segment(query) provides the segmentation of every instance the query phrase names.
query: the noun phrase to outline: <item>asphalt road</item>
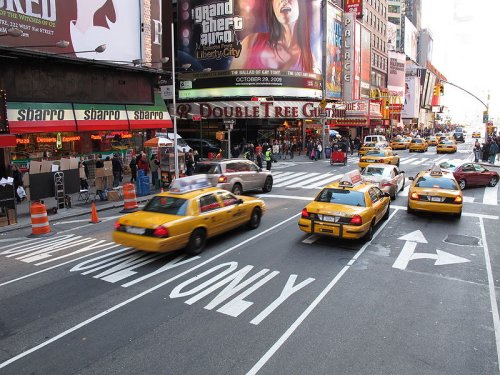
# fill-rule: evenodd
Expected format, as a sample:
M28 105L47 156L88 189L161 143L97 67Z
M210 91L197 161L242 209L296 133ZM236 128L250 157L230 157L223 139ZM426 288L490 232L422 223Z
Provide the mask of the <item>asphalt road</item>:
M187 257L183 253L150 254L112 244L110 235L119 211L107 211L100 215L102 223L89 225L87 216L52 223L58 233L49 237L31 239L29 228L0 236L0 374L409 374L498 374L500 334L497 300L500 252L498 226L498 188L465 189L464 216L459 220L437 215L411 215L406 212L407 189L393 202L389 220L378 227L373 240L369 243L341 241L305 235L296 227L300 211L325 183L354 168L358 158L351 158L347 166L332 166L325 160L313 162L298 157L292 162L279 162L273 165L275 185L271 193L259 195L265 200L268 210L258 230L238 229L209 241L207 248L199 257ZM432 149L423 155L401 151L401 168L410 176L438 161L470 157L471 144L467 142L455 156L437 155Z

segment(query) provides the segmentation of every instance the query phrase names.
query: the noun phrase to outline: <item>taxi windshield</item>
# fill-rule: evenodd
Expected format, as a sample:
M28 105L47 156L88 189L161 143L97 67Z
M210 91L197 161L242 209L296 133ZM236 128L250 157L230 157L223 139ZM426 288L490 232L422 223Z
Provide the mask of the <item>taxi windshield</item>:
M386 155L383 151L377 150L371 150L373 151L368 151L366 155L372 155L385 157Z
M315 199L316 202L331 203L347 205L354 206L365 207L365 201L363 192L355 191L344 189L329 188L325 188Z
M143 211L147 212L151 212L172 215L185 216L188 204L188 200L180 198L174 197L159 196L155 196L147 203L143 210Z
M423 143L423 140L421 139L414 139L413 138L412 143Z
M441 177L426 176L418 179L415 185L416 187L425 188L436 188L448 190L458 190L458 187L454 180L449 179Z

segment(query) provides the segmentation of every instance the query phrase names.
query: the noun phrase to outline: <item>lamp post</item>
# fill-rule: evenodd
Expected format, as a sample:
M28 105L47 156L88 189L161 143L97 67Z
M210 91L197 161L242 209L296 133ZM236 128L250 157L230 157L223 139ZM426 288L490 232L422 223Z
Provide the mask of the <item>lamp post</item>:
M172 60L172 65L173 99L173 116L174 138L174 159L175 179L179 178L178 150L177 147L177 115L176 110L177 112L176 101L176 81L175 60L175 56L174 33L174 24L172 21L171 26L171 38Z

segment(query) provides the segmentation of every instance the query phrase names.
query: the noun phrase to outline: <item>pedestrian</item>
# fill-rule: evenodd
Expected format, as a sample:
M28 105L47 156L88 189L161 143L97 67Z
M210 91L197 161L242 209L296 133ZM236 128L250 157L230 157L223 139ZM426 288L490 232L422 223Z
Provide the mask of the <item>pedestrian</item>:
M475 161L476 163L479 162L481 151L481 146L478 140L476 139L473 150L474 154Z
M150 159L149 164L149 168L151 172L152 182L153 187L157 187L158 181L159 171L159 167L160 163L159 162L156 154L153 154Z
M316 160L321 159L323 149L322 145L320 141L318 141L316 149L317 151L317 155Z
M103 160L102 159L102 155L100 154L99 153L95 164L95 168L103 168L104 166Z
M483 144L482 151L482 161L487 162L489 158L489 151L490 141L488 140L487 142Z
M352 157L354 150L354 142L351 137L350 135L349 137L349 142L350 154Z
M495 164L495 161L496 155L499 151L499 147L497 143L493 140L492 140L490 145L489 152L489 161L491 164Z
M265 153L266 168L267 170L271 170L272 162L272 151L269 147Z
M123 171L123 167L121 159L120 159L118 154L115 153L111 161L112 161L113 184L113 188L114 187L120 186L119 185L122 180Z
M221 149L219 149L219 151L217 155L216 154L216 159L220 160L221 159L223 158L223 150Z
M189 176L193 175L195 163L193 154L190 152L188 152L186 156L186 175Z
M259 168L262 169L263 165L263 157L262 150L259 150L256 155L256 163Z
M149 174L149 163L147 162L145 153L142 150L141 152L137 157L137 165L138 171L143 171L145 177L146 176Z
M131 172L131 177L130 182L132 183L136 182L137 178L137 160L135 156L136 155L133 155L129 164L129 165Z
M20 203L26 196L23 185L23 178L22 174L17 166L18 165L12 165L11 169L12 171L12 175L15 193L17 203Z

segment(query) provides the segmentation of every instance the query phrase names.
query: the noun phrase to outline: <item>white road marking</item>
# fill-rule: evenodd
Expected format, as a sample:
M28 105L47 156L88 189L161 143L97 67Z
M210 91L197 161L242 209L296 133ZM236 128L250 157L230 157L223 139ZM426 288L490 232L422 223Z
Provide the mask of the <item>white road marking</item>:
M286 199L295 200L310 201L315 198L313 197L303 197L295 196L283 195L263 194L259 194L261 195L256 195L256 197L261 198L271 198Z
M499 187L498 183L497 186L493 187L486 187L484 192L482 204L497 205L498 203L498 185Z
M367 247L374 241L372 240L365 243L361 249L352 257L350 261L330 282L327 286L295 321L274 344L261 358L247 373L247 375L252 375L257 373L280 348L295 331L310 314L350 268L352 264L364 253ZM373 235L374 240L390 221L398 211L397 208L390 216L388 220L385 221Z
M414 165L420 165L427 161L429 159L417 159L417 160L409 164Z
M64 221L58 221L53 224L54 225L75 224L74 223L90 222L88 218L85 219L83 219ZM117 216L105 217L101 218L101 222L102 220L103 222L115 219L120 217L123 215L115 215Z
M256 239L270 232L288 222L297 218L301 214L297 214L255 235L220 253L196 265L191 268L144 291L98 314L93 316L86 320L37 345L1 363L0 364L0 369L5 367L50 344L105 316L116 310L133 302L172 282L201 267L239 248L248 243L252 242Z
M496 293L493 275L492 270L491 261L486 236L483 219L481 216L479 220L484 251L485 260L488 279L488 283L492 316L494 325L495 336L496 340L497 356L497 362L500 371L500 321L498 308L498 304L496 298Z
M309 188L314 189L321 188L328 184L332 182L340 179L344 174L338 174L326 179L320 181L312 184L309 187Z
M297 182L304 181L304 179L312 178L317 176L320 173L307 173L309 174L298 176L297 176L294 178L285 182L281 182L276 184L273 184L273 187L279 187L288 186L289 184L293 184Z
M26 240L26 237L19 237L15 238L10 238L0 239L0 243L9 242L19 241Z
M463 199L464 202L469 203L473 203L474 201L474 197L464 196Z
M289 175L285 176L283 175L276 178L273 182L273 186L277 186L275 185L278 184L285 182L284 181L295 179L297 177L302 176L307 174L307 172L299 172L295 173L290 173Z
M409 190L411 186L411 184L407 184L403 190L404 191L399 192L398 195L401 196L408 196Z
M319 238L319 236L315 234L313 234L302 241L302 243L307 244L311 244L318 240Z
M400 158L400 164L409 164L413 162L419 158L411 157L409 158L404 161L403 162Z
M297 188L301 187L308 188L310 187L308 185L319 180L321 180L328 176L330 176L330 174L319 174L321 175L311 178L307 179L299 183L291 185L288 187Z

